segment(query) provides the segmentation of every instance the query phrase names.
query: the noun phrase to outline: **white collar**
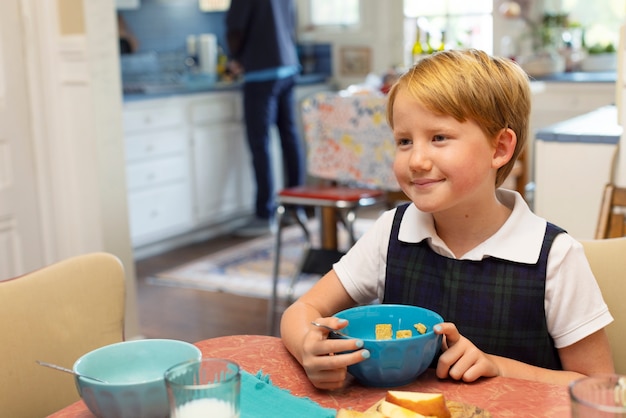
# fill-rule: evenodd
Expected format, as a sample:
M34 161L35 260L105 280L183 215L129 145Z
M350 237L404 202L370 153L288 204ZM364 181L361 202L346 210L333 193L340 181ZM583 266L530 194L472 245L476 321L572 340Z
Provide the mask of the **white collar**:
M546 220L537 216L531 212L528 206L519 193L505 189L498 189L496 193L498 200L508 207L512 209L511 215L497 232L486 240L465 254L460 258L477 261L487 257L493 257L522 263L535 264L539 258L546 226ZM453 254L437 234L435 229L432 215L418 210L414 205L410 203L401 222L399 236L399 241L416 243L427 239L430 246L437 253L448 257L455 258Z

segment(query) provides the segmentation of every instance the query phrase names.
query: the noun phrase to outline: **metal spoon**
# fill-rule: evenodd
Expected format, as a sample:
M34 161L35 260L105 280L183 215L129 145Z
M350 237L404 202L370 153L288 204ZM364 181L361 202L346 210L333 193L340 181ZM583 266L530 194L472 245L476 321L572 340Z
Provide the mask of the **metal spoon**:
M108 383L107 381L100 379L80 374L71 369L66 368L53 364L37 360L35 361L40 365L71 374L75 376L83 377L103 383Z
M336 334L334 335L339 336L349 338L353 338L342 332L325 325L312 321L311 324L317 327L323 328L329 331L330 331L331 334Z

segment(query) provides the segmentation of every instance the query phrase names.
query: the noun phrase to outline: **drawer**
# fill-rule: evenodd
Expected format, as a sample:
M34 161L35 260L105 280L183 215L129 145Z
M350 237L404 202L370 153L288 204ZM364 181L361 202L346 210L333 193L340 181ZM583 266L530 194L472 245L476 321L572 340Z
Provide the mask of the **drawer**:
M229 121L238 121L242 119L241 99L239 94L232 93L226 94L218 94L207 95L200 101L196 101L191 103L190 111L191 123L205 123Z
M127 166L127 186L129 190L145 187L149 187L173 181L181 180L185 180L189 178L189 170L188 159L182 156L179 156L138 163L131 164Z
M182 155L186 153L187 149L187 139L185 134L179 130L165 130L157 132L142 134L127 135L125 139L126 161L134 161L176 154Z
M134 245L139 244L143 240L157 241L192 228L192 212L190 186L186 181L150 190L129 193L129 212L131 235Z
M123 114L124 132L133 132L150 129L156 129L170 127L182 126L185 121L184 106L179 105L173 106L162 105L148 108L125 108Z

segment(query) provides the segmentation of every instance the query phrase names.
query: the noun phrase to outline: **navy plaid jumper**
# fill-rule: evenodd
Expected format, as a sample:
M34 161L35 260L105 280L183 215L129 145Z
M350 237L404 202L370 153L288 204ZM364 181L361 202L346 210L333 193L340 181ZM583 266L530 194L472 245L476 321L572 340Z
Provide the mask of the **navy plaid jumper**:
M510 358L541 367L559 370L562 366L552 338L548 333L544 305L547 259L552 244L556 236L565 231L548 222L539 259L534 265L520 263L489 257L479 261L453 259L439 255L430 248L426 240L418 243L405 243L398 240L399 227L408 204L398 207L393 222L388 250L384 303L397 303L425 307L441 314L445 321L455 323L460 333L484 352Z

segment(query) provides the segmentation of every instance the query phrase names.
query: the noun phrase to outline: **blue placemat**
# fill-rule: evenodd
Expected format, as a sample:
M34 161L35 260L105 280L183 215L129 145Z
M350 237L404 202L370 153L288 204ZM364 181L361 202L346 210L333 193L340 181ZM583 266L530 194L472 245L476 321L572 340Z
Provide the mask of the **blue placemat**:
M242 370L241 373L241 397L240 401L241 411L241 418L294 417L321 418L335 418L336 414L336 410L329 408L325 408L308 398L300 398L293 395L288 391L280 388L272 384L269 375L265 374L261 371L257 372L256 376Z

